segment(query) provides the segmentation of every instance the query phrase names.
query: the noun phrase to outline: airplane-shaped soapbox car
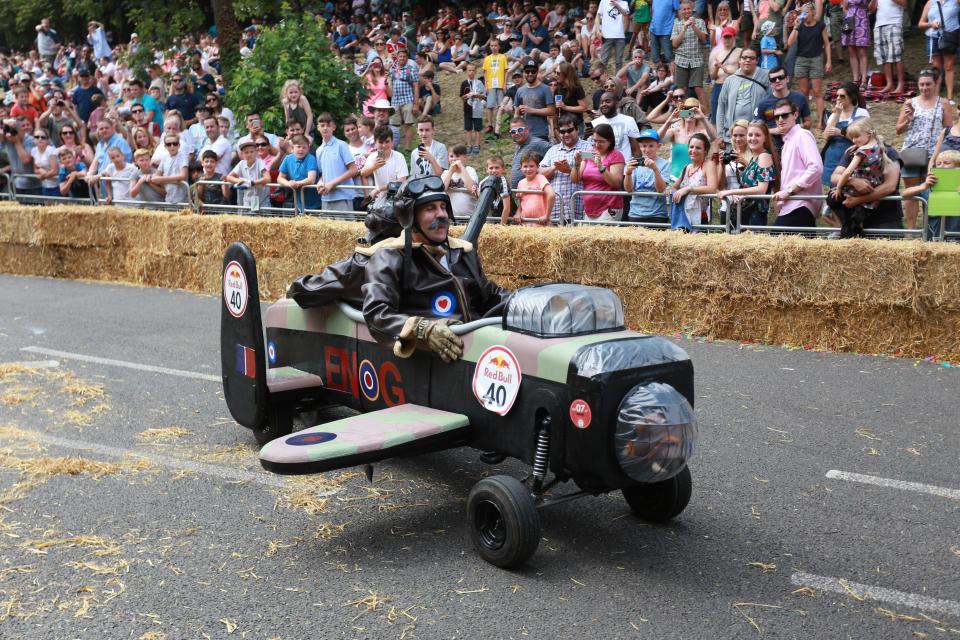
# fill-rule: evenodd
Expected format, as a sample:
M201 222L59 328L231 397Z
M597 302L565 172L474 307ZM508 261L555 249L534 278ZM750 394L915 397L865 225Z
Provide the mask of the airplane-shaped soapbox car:
M405 360L373 340L360 311L342 303L305 309L289 299L280 299L267 309L264 341L255 260L247 246L236 242L225 253L221 332L222 368L226 403L237 422L252 429L262 448L260 456L263 467L277 474L310 474L465 445L481 450L485 461L495 463L511 456L533 468L523 482L505 474L482 479L471 489L467 504L470 536L482 558L502 568L519 565L535 552L541 537L537 507L620 489L634 514L648 521L665 522L682 512L689 502L692 484L687 462L696 448L697 428L694 413L693 367L687 353L666 339L625 330L622 303L611 290L568 284L535 285L517 290L493 316L453 327L464 341L464 357L449 365L430 352L419 350ZM361 413L292 433L293 418L327 405L344 405ZM560 483L571 480L580 488L560 496L551 491Z

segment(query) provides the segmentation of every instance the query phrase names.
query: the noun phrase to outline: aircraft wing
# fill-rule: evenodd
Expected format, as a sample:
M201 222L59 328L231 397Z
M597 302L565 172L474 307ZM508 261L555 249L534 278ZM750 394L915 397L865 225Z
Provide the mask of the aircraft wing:
M316 473L379 461L388 458L415 454L458 446L466 442L469 431L469 419L463 415L412 404L404 404L319 425L269 442L260 450L260 461L264 468L277 474L292 475Z

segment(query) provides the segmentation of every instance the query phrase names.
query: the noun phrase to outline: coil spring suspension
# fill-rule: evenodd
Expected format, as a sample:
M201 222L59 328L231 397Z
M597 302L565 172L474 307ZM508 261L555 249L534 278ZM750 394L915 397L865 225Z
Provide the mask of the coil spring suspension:
M534 490L538 490L542 487L547 471L549 452L549 433L550 419L549 416L542 420L540 431L537 436L537 442L533 465Z

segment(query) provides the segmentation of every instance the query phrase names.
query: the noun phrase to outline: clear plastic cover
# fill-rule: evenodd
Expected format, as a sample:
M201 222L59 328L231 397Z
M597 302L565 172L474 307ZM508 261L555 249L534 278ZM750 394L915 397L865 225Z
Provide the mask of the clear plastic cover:
M650 383L634 387L624 398L619 407L617 427L614 440L617 458L622 469L630 478L639 482L650 483L666 480L679 473L694 453L697 437L697 425L693 409L685 397L670 385L662 383Z
M572 284L550 284L519 289L510 299L505 320L507 328L547 338L568 336L623 329L624 317L622 304L617 295L608 289Z
M572 362L580 376L590 378L598 374L635 369L670 362L689 361L689 357L685 351L668 340L658 337L644 337L625 340L616 340L594 344L583 347L574 355Z

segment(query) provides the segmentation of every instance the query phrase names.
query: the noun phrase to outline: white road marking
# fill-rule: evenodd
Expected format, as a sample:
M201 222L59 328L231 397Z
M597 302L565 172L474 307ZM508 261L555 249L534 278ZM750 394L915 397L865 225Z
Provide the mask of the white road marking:
M121 367L154 373L158 373L213 382L222 382L221 377L208 374L124 361L55 350L39 347L30 346L21 348L22 352L33 353L98 364Z
M960 603L954 601L929 597L876 586L842 580L835 578L815 575L802 572L798 572L791 575L791 584L798 586L804 586L831 592L853 596L855 594L861 598L867 599L910 607L923 611L932 612L956 616L960 616Z
M928 494L947 498L960 500L960 490L941 487L913 482L891 479L836 470L831 470L826 473L827 478L867 484L881 487L898 489Z
M5 363L10 365L23 367L29 369L43 369L59 367L60 363L56 360L40 360L36 361L20 361Z
M149 461L155 465L180 470L187 470L231 481L250 482L276 488L283 488L289 486L283 477L270 474L265 471L261 473L188 460L176 457L105 445L55 436L50 434L32 431L30 436L38 442L80 451L88 451L113 457L135 456ZM316 492L316 496L325 497L335 494L336 490Z

